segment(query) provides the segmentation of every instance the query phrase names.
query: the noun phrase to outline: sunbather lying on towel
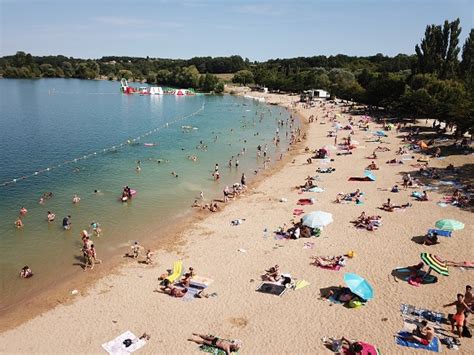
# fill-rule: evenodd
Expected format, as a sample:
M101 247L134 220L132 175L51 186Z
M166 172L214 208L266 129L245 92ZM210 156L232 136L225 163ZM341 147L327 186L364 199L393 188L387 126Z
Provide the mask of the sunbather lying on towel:
M198 339L188 338L188 340L200 345L208 345L222 350L228 355L232 352L236 352L240 349L242 345L241 341L237 340L231 340L221 339L215 336L209 335L204 335L193 333L193 336L200 338Z
M343 337L340 340L336 339L332 339L324 340L324 345L330 347L333 352L337 353L346 353L352 355L357 355L362 353L363 347L359 342L353 342Z
M328 168L318 168L317 171L319 173L331 173L335 171L337 169L330 167Z
M388 198L386 203L384 203L380 209L381 209L388 212L392 212L396 209L402 209L407 208L413 206L409 203L408 203L401 205L393 205L390 198Z
M385 152L390 151L390 148L387 147L377 146L374 151L375 152Z
M429 345L434 338L435 335L433 327L429 326L427 321L423 320L411 334L402 338L410 342L414 342L419 343L426 346Z
M267 272L263 275L262 276L262 280L265 281L278 282L276 281L280 280L281 276L279 269L279 265L275 265L267 270L264 270Z
M181 288L173 286L168 286L170 285L164 287L163 286L159 292L167 294L173 297L180 298L184 297L188 290L187 288Z
M314 259L314 265L327 268L330 268L338 266L345 266L346 262L346 260L345 256L341 255L337 256L319 256L313 257Z
M404 164L402 160L398 160L396 158L386 161L386 164Z

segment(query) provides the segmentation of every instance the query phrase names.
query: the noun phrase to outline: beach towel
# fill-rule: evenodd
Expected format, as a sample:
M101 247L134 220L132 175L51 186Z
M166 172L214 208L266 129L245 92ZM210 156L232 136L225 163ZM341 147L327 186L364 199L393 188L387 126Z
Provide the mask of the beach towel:
M181 278L182 270L182 261L175 261L173 265L173 270L172 274L167 277L166 280L170 281L172 283L176 281L180 276Z
M293 289L298 290L310 285L310 283L308 281L304 280L297 280L295 283L295 288Z
M294 209L293 211L293 215L298 216L302 214L304 214L304 210L302 209Z
M444 230L436 229L429 229L428 232L428 234L432 234L435 233L439 236L446 237L451 237L453 232Z
M362 351L359 353L362 355L379 355L381 354L379 350L374 346L370 344L364 342L358 341L358 343L362 345ZM349 350L344 348L343 350L344 354L350 354Z
M414 342L410 342L404 339L400 338L400 336L409 336L410 334L411 333L405 331L401 331L395 339L396 343L397 344L401 346L413 348L426 350L434 352L439 352L439 341L437 337L434 338L429 345L423 345L419 343Z
M310 205L314 204L314 200L312 199L299 199L297 203L297 205Z
M209 353L216 355L226 355L226 353L224 350L208 345L204 345L204 344L199 347L200 351L206 352ZM234 354L238 354L238 352L231 352ZM231 340L225 339L226 340L230 341Z
M327 266L316 265L320 268L328 270L339 271L341 269L341 265Z
M272 283L264 282L259 285L259 287L255 290L258 292L275 295L276 296L281 296L286 292L287 288L283 285Z
M319 193L324 192L324 189L323 189L319 187L313 187L306 190L309 192L315 192Z
M144 346L147 342L143 339L140 339L136 336L130 331L127 331L107 343L102 344L103 349L112 355L124 355L132 353L137 350ZM128 339L132 341L131 345L127 347L123 342Z
M190 284L191 286L196 287L206 288L212 284L214 280L201 276L195 276L191 279Z
M197 294L201 291L205 289L205 286L204 288L198 287L190 286L186 289L188 290L182 299L184 301L190 301L195 299Z
M349 177L348 181L354 181L369 182L374 181L372 180L367 177Z

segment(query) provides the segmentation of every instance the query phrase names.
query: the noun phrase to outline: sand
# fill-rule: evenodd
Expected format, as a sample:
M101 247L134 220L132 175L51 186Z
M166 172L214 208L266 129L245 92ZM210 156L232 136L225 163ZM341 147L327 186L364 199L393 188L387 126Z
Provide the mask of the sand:
M473 272L452 268L450 277L439 276L438 283L417 288L391 277L394 267L418 264L420 252L427 251L451 260L473 260L472 213L453 207L442 208L436 205L441 195L433 191L429 202L417 202L408 196L412 190L394 194L384 190L401 181L400 172L416 170L407 164L391 166L384 162L393 158L400 141L392 131L386 139L392 152L379 153L377 182L347 182L348 176L363 175L363 168L371 162L366 158L377 144L363 142L368 133L357 130L353 138L361 143L352 156L333 156L336 160L325 166L316 161L306 164L309 153L304 153L304 145L316 150L326 144L333 144L335 139L326 137L331 123L321 124L322 108L302 109L298 111L307 118L311 113L319 118L317 123L309 124L306 141L299 145L293 158L240 198L231 202L219 213L211 214L185 231L176 250L158 250L154 257L155 265L147 265L131 262L112 275L104 277L86 292L82 289L75 297L68 288L63 291L70 301L1 334L0 353L104 353L100 345L129 329L137 335L147 332L152 337L139 353L163 353L176 354L199 353L198 346L185 340L194 332L214 334L243 341L242 354L331 353L322 345L321 338L343 336L375 344L383 354L421 353L395 345L393 335L404 327L399 309L402 302L443 312L442 305L454 301L456 294L463 291L466 284L473 283ZM192 265L198 274L215 280L207 291L217 293L217 297L186 302L153 291L159 287L158 276L171 266L176 259L183 259L185 269ZM316 198L315 205L303 207L306 213L317 210L333 213L334 222L325 228L321 237L316 239L276 240L272 237L264 238L264 229L273 230L285 223L289 226L298 198ZM366 278L374 287L376 297L361 309L348 309L320 298L320 290L332 286L343 285L344 272L354 272ZM259 293L255 290L265 269L276 264L296 278L307 280L311 285L296 291L291 290L279 297ZM441 239L441 244L427 248L413 242L410 238L424 234L439 218L453 218L465 222L466 229L455 232L453 238ZM310 265L312 255L342 255L351 249L357 254L340 272L323 270ZM305 176L316 175L315 170L319 167L336 167L336 173L319 175L324 192L298 194L294 187L304 183ZM363 211L383 215L383 225L376 233L355 229L349 222ZM359 187L366 195L363 205L333 203L337 192L350 192ZM389 213L376 209L390 196L395 203L411 202L414 206L403 212ZM433 160L431 166L445 167L451 162L457 166L474 163L472 156L451 156L443 160ZM257 94L266 97L267 101L287 105L297 97ZM474 343L472 339L463 339L459 354L469 353ZM239 218L247 219L242 225L232 226L229 221ZM314 242L314 249L303 249L304 242ZM344 131L339 134L339 140L349 132ZM453 306L443 311L454 312ZM284 196L288 202L278 202Z

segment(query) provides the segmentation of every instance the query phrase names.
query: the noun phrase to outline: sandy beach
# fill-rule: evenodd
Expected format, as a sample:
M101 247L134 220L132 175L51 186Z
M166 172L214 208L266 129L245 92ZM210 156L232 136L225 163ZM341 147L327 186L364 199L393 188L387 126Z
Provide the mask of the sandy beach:
M0 353L105 353L100 345L129 330L138 336L145 332L152 337L137 353L150 354L158 353L175 354L200 353L198 344L187 341L193 332L218 335L223 338L243 340L242 354L273 354L330 353L320 339L324 337L344 337L374 344L383 354L420 353L424 351L397 346L393 336L405 327L400 311L400 304L405 303L433 311L454 313L454 307L443 308L443 304L451 303L467 284L473 284L473 271L451 267L447 277L438 275L438 283L416 287L392 276L392 269L418 264L421 252L427 252L442 256L445 260L472 261L473 245L472 212L451 206L443 208L437 205L446 191L430 191L430 201L418 202L409 194L422 188L403 190L396 194L389 191L392 186L402 182L402 173L418 170L412 166L420 154L402 164L391 165L384 162L394 158L401 141L394 129L390 131L383 145L392 151L378 153L376 182L347 181L350 176L363 176L364 168L372 161L366 158L379 144L365 141L371 137L370 132L356 129L352 139L360 143L351 155L336 156L334 150L330 156L335 160L328 163L313 160L312 165L305 162L312 154L304 151L306 146L312 151L334 143L334 138L326 136L333 124L324 115L340 113L341 106L326 105L310 108L297 108L305 121L312 114L318 119L306 127L307 138L274 169L244 194L228 204L221 212L207 215L176 236L177 242L155 252L153 265L130 262L111 275L105 276L88 289L72 296L71 289L63 289L63 296L67 302L1 334ZM192 265L198 275L214 280L205 292L218 294L214 297L186 301L153 291L159 288L158 277L173 265L175 260L183 260L184 270ZM265 238L264 230L272 231L286 224L290 227L294 208L302 207L305 213L318 210L332 213L334 222L325 227L320 238L292 240L276 240L272 232ZM374 287L375 298L359 309L350 309L321 298L321 289L345 284L343 278L345 272L352 272L362 276ZM281 297L256 292L263 271L276 264L295 279L309 281L309 286L296 290L289 290ZM440 244L428 247L413 242L412 237L423 235L438 219L451 218L465 223L465 229L453 232L453 238L440 238ZM340 271L325 270L309 264L312 256L339 255L352 250L355 254ZM383 225L376 231L356 229L350 222L364 211L370 215L382 215ZM449 164L460 167L474 162L473 155L451 155L440 160L431 158L430 167L444 168ZM358 188L364 192L363 204L335 204L334 200L339 192L350 193ZM299 194L295 186L304 184L306 176L319 175L318 186L324 189L323 193L306 192ZM256 96L265 97L266 102L290 107L296 96L251 93ZM412 206L400 212L387 212L377 209L389 198L396 204L411 202ZM472 353L474 340L463 338L458 354ZM302 198L316 198L313 205L297 206L296 202ZM316 174L318 167L336 169L332 174ZM339 131L338 140L348 136L349 131ZM233 226L231 220L246 219L241 225ZM370 130L382 129L380 124L370 123ZM344 112L340 123L345 124L349 116ZM444 325L447 334L451 334L449 325ZM439 345L443 352L448 351L444 345Z

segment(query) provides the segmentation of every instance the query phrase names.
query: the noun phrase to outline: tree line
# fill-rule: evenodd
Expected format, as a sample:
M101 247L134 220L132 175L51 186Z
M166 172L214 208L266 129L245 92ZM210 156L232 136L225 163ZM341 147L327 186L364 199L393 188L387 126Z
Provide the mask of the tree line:
M0 75L9 78L30 78L55 77L89 79L106 78L113 80L124 78L154 84L192 88L207 92L212 91L219 92L223 91L223 84L214 73L233 73L233 83L246 85L253 84L267 87L271 90L298 92L309 89L325 89L335 96L385 108L399 113L416 117L430 117L455 124L460 133L474 130L474 80L473 67L474 45L474 29L471 30L464 44L458 43L461 30L459 18L451 22L446 21L441 25L428 25L423 37L412 55L401 54L391 57L380 54L362 57L344 55L303 57L284 59L274 59L263 62L253 62L236 55L228 57L196 57L189 59L169 59L108 56L93 60L67 57L61 55L41 57L22 52L0 58Z

